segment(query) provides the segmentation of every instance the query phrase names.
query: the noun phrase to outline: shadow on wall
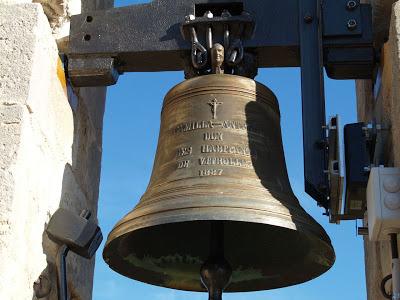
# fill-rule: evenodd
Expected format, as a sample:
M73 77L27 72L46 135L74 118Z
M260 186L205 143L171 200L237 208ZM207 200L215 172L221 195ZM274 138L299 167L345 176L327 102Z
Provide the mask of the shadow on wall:
M74 116L74 139L72 147L72 164L66 164L64 168L59 206L78 215L85 209L90 210L94 219L97 215L97 205L99 190L102 136L102 126L105 103L105 88L82 88L77 91L79 98L76 106L72 105ZM92 291L94 267L94 258L88 260L69 251L67 258L67 271L69 299L74 300L88 300L92 298ZM46 222L42 236L42 242L43 252L46 256L47 266L38 278L33 287L33 300L41 299L48 300L58 300L58 280L57 269L59 260L57 254L60 246L51 241L44 230L48 227Z

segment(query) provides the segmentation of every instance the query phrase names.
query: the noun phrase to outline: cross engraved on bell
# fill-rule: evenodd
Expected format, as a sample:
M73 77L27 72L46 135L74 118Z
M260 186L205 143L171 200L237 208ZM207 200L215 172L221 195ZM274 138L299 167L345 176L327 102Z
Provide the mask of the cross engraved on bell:
M223 104L223 102L218 102L218 101L215 97L208 103L211 107L211 111L213 115L213 119L216 119L217 117L217 110L218 106Z

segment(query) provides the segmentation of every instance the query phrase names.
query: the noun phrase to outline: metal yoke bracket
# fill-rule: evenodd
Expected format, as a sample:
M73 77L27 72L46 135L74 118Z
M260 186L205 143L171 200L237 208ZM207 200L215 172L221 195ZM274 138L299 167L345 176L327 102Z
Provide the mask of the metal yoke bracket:
M200 20L206 11L210 11L215 15L221 15L221 11L226 9L231 13L233 18L240 18L244 11L252 17L256 26L252 38L243 42L244 50L256 54L258 67L301 67L303 112L303 123L305 190L324 208L329 209L329 184L326 172L328 168L325 108L323 80L323 66L331 79L368 79L373 77L374 67L374 51L373 47L371 5L361 4L359 0L241 0L220 0L216 2L209 0L155 0L150 3L90 12L72 17L68 58L68 74L73 86L100 86L116 84L119 75L125 72L174 71L185 69L185 59L191 50L191 43L184 40L181 34L181 26L185 16L192 15ZM205 43L205 37L199 37L200 42ZM211 26L213 21L207 20Z
M329 186L328 179L328 175L323 171L327 170L327 141L326 132L324 127L326 123L325 114L324 82L323 77L322 29L320 25L321 19L321 0L300 0L299 11L300 52L301 62L302 107L303 115L303 135L304 161L309 163L304 164L305 187L305 191L315 199L319 204L327 209L329 208L328 197Z

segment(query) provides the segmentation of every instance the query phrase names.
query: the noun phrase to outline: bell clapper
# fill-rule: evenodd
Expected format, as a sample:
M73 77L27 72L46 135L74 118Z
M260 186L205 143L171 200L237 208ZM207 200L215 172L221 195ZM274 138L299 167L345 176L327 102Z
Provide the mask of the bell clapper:
M224 225L222 221L211 221L210 246L210 255L206 262L202 266L200 271L202 284L207 288L209 295L209 300L222 300L222 294L224 290L228 285L230 281L232 273L232 269L230 265L226 260L224 256Z

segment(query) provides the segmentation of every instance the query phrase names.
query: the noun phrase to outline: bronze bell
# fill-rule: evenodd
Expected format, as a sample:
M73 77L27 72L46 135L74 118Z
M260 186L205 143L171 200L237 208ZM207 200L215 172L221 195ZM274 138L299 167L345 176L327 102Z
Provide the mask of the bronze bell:
M223 251L224 263L229 263L231 275L230 282L224 282L226 292L254 291L284 287L308 281L327 271L334 263L335 255L329 238L323 228L303 210L292 191L288 178L281 138L279 107L275 96L267 87L248 78L231 75L213 74L190 79L175 86L164 99L158 147L150 183L139 204L118 223L109 235L103 254L105 260L116 272L134 279L159 286L192 291L205 291L200 279L200 271L211 257L213 245L218 244ZM210 232L213 227L221 231L217 242Z

